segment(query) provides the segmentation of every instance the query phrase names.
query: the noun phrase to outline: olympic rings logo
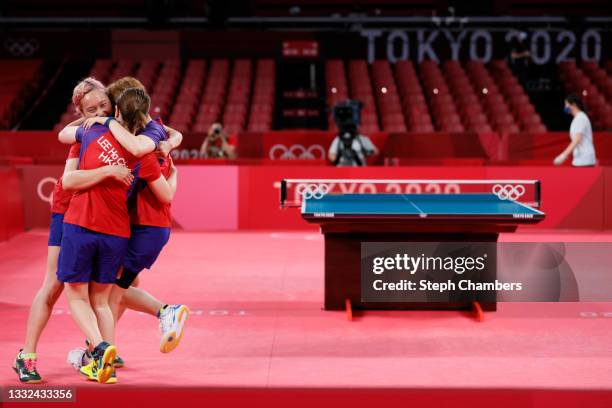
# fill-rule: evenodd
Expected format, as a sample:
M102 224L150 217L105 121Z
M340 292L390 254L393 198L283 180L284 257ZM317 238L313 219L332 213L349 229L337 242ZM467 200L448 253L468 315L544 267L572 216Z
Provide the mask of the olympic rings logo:
M522 185L508 185L494 184L492 191L497 197L502 200L518 200L525 192L525 187Z
M31 56L38 50L40 46L38 40L33 38L28 39L22 38L15 39L13 38L9 38L4 41L4 47L11 55L16 56L23 56L27 57Z
M303 199L310 199L308 198L320 199L324 197L324 196L328 194L330 189L328 185L324 184L299 184L296 188L296 192L301 195Z
M42 201L51 203L52 199L53 191L52 189L50 194L46 195L43 190L47 183L48 184L52 184L54 187L57 182L57 179L52 177L44 177L38 182L37 187L37 194L38 196Z
M324 160L326 156L326 152L323 146L316 144L312 145L307 148L304 146L299 144L295 144L289 147L282 144L277 144L272 146L269 152L269 159L274 160Z

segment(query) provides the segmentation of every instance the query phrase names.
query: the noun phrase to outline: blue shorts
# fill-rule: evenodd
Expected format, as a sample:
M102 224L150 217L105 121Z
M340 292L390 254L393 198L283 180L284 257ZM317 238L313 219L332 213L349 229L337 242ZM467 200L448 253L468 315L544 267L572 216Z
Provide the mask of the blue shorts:
M136 273L140 272L144 269L150 269L156 260L163 248L169 240L171 229L162 227L131 225L131 235L128 246L127 254L123 264L124 268Z
M60 246L63 233L63 226L64 214L58 213L52 213L51 216L50 229L49 233L48 246Z
M79 283L94 281L103 284L111 284L115 282L119 270L123 263L127 250L128 238L96 232L73 224L64 223L63 234L57 272L57 277L60 282Z

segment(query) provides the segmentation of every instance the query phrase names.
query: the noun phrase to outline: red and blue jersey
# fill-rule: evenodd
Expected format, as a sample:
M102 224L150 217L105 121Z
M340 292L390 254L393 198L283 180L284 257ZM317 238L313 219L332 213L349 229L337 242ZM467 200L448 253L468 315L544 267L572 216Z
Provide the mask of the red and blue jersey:
M172 226L170 204L165 204L159 201L147 183L145 177L140 177L140 180L135 189L133 198L134 202L130 206L130 220L131 224L136 225L162 227L170 228ZM160 120L149 122L145 128L140 134L153 138L163 133L163 137L159 141L167 139L167 134ZM170 176L172 162L170 157L163 157L155 156L155 164L166 179ZM146 163L148 167L152 164L149 158ZM142 160L143 165L145 160Z
M156 148L159 147L160 142L167 139L167 133L160 118L155 120L149 121L142 131L139 132L139 135L143 135L149 137L155 144Z
M171 211L171 205L159 201L152 190L142 178L134 194L134 204L130 206L130 223L134 225L162 227L170 228L172 226ZM160 165L158 160L155 161L155 167L156 165L166 179L170 176L172 162L170 157L165 157Z
M130 237L129 217L127 207L127 198L130 188L112 178L108 178L88 189L76 192L71 200L69 208L65 215L64 222L77 225L94 231L117 236ZM90 170L109 165L122 165L134 170L138 161L134 156L125 150L113 136L108 127L97 124L88 129L80 127L76 133L76 140L81 144L79 169L84 170ZM156 171L148 166L144 172L140 171L138 175L148 181L152 181L160 177L159 167Z
M74 193L73 191L65 191L62 186L62 177L59 177L52 194L51 205L51 212L54 213L64 214L68 209L71 199ZM76 143L71 145L67 159L79 158L81 145L80 143Z

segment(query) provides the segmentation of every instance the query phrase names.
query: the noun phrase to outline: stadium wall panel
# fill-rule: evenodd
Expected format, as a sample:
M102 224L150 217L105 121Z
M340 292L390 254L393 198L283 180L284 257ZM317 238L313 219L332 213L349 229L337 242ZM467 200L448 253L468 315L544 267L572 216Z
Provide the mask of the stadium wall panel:
M188 230L199 231L226 230L317 230L301 219L299 209L289 209L283 210L279 209L280 182L283 178L416 179L537 179L542 182L542 210L548 215L544 221L533 228L592 229L612 229L612 167L579 168L542 166L421 166L399 167L338 168L326 166L296 165L252 166L217 165L213 166L179 165L179 187L172 207L175 226ZM62 172L62 165L18 165L20 185L18 189L17 174L11 176L13 187L5 191L12 191L6 201L13 203L8 213L22 214L21 227L10 227L11 231L35 228L46 228L49 224L49 207L50 195L56 180ZM359 187L353 183L344 183L338 188L345 192L356 192ZM16 211L15 202L19 202L23 212Z
M0 212L2 216L0 220L0 242L5 241L18 234L24 231L24 210L23 205L24 201L20 189L20 184L18 172L13 168L0 168L0 189L3 193L0 202Z

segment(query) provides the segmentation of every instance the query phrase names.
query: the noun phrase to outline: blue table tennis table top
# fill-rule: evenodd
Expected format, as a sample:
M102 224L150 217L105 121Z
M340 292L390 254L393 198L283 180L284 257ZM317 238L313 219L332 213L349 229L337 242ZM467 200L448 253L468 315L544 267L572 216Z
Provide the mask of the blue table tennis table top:
M307 218L390 218L423 219L431 218L452 219L464 218L469 219L497 219L534 220L544 218L544 213L527 205L511 200L504 200L493 194L468 193L470 194L329 194L319 198L308 198L303 200L302 207L302 217Z

